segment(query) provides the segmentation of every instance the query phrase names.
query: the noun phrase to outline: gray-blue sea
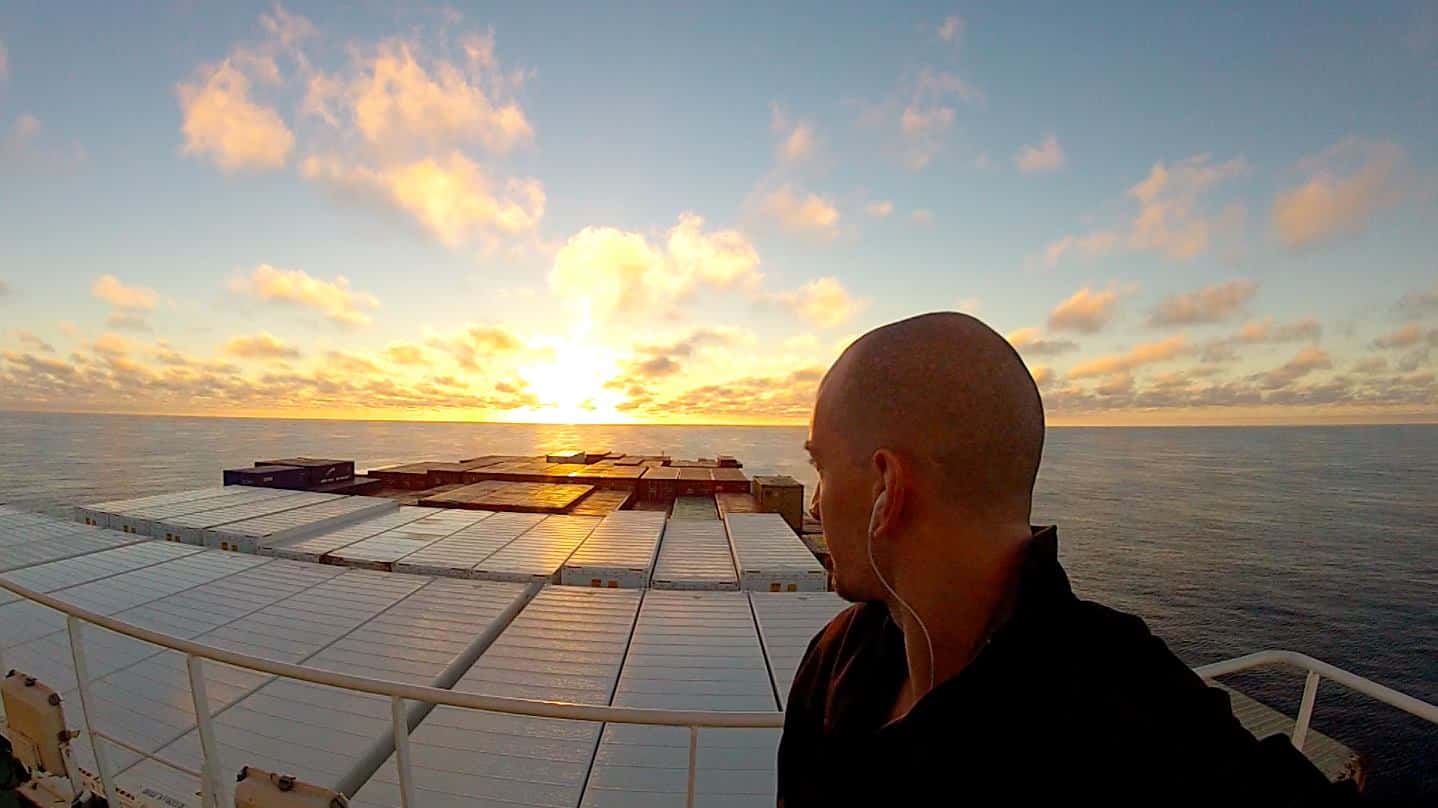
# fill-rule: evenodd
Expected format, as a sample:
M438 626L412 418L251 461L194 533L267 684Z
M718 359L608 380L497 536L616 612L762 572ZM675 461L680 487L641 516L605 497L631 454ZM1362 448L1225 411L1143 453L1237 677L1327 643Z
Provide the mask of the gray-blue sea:
M1080 595L1140 615L1189 664L1196 665L1267 648L1296 649L1431 702L1438 702L1438 426L1199 428L1055 428L1049 433L1034 520L1059 525L1062 559ZM362 468L418 459L455 459L487 453L532 453L567 446L690 456L737 455L751 472L790 473L812 487L814 477L802 451L805 429L789 427L573 426L185 418L0 412L0 501L42 508L218 484L221 469L279 455L353 457ZM1438 802L1438 728L1325 682L1319 694L1314 726L1373 758L1370 796ZM1281 672L1235 676L1227 681L1291 715L1296 712L1302 676Z

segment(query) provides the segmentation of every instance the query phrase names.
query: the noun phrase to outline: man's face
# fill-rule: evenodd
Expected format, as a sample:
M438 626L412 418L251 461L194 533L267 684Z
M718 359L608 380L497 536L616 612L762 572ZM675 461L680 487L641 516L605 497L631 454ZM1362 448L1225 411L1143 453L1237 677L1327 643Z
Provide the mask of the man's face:
M822 389L811 422L809 438L806 445L819 477L819 483L811 498L810 511L813 516L821 521L833 564L836 592L849 601L866 601L881 597L880 589L872 573L867 556L868 527L874 495L871 475L865 462L857 457L847 442L850 438L827 427L825 396Z

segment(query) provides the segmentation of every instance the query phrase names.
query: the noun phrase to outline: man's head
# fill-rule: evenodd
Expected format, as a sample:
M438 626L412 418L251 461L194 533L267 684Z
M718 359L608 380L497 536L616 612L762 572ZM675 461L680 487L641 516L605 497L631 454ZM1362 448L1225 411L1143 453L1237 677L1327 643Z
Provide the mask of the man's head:
M811 423L809 447L821 479L811 507L822 521L835 566L836 587L842 596L855 601L885 600L884 587L870 566L868 542L873 528L874 553L885 580L937 576L956 582L956 575L985 575L983 566L1001 555L1004 543L1027 534L1032 492L1045 436L1042 404L1031 374L1009 343L977 319L957 312L920 315L875 329L854 342L831 367L821 384Z

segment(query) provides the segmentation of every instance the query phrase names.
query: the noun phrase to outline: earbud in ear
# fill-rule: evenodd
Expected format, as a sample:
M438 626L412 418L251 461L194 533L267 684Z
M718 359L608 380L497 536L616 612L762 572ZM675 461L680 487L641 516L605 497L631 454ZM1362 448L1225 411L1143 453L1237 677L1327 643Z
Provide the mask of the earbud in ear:
M876 531L881 511L886 505L887 501L887 492L882 490L875 500L871 512L871 517L869 527L869 534L871 538Z

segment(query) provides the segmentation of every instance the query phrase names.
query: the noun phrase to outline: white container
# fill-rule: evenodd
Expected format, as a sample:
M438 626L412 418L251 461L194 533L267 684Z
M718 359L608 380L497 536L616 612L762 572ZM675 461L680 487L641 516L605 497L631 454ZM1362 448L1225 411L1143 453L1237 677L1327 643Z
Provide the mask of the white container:
M564 565L561 574L561 584L602 588L645 588L653 568L665 522L665 513L656 511L617 511L604 517Z
M654 589L734 591L740 587L724 522L717 520L670 520L666 525L651 583Z
M595 722L560 720L438 707L410 734L414 783L418 805L577 805L602 726ZM452 689L507 697L608 705L642 594L634 590L601 590L567 587L548 587L534 598ZM355 806L399 805L397 770L393 755L355 795Z
M544 514L503 512L471 511L485 515L483 519L400 559L392 567L398 572L454 577L469 577L473 568L545 518Z
M375 516L358 523L326 531L314 536L282 540L261 546L260 554L301 561L318 562L326 554L387 531L420 519L430 514L430 509L413 506L400 506L394 511Z
M14 570L116 548L145 541L142 537L66 522L66 524L87 532L73 532L58 536L49 536L22 543L11 544L0 550L0 572ZM23 528L9 534L9 537L21 537L27 535Z
M754 591L749 593L761 639L772 676L782 706L787 704L788 693L799 664L811 640L830 620L850 605L833 592L819 592L775 593Z
M107 520L111 514L125 512L138 509L181 502L197 501L226 494L228 490L222 486L169 493L95 503L74 507L74 520L94 526L109 527Z
M205 530L204 545L216 549L249 553L258 553L263 545L316 534L330 528L339 527L396 510L399 504L394 500L386 498L357 496L344 496L339 498Z
M311 494L304 492L285 492L289 495L174 516L152 522L151 537L163 540L203 546L205 531L232 523L239 522L339 498L338 495Z
M828 587L828 573L779 514L770 513L737 513L726 515L725 520L742 589L753 591L826 591Z
M612 702L617 706L672 709L773 711L778 706L746 594L735 592L677 592L652 590L646 593ZM685 728L609 724L604 728L581 806L684 805L687 788L689 731ZM705 730L699 733L697 752L697 802L708 805L773 805L775 798L777 730Z
M599 522L600 518L566 515L555 515L547 517L475 567L473 577L482 579L516 581L554 581L558 572L574 551L588 536Z
M224 494L214 497L207 497L197 500L186 500L125 510L109 514L107 528L163 539L163 522L167 519L185 515L235 506L244 503L288 499L294 492L269 489L248 489L234 487Z

